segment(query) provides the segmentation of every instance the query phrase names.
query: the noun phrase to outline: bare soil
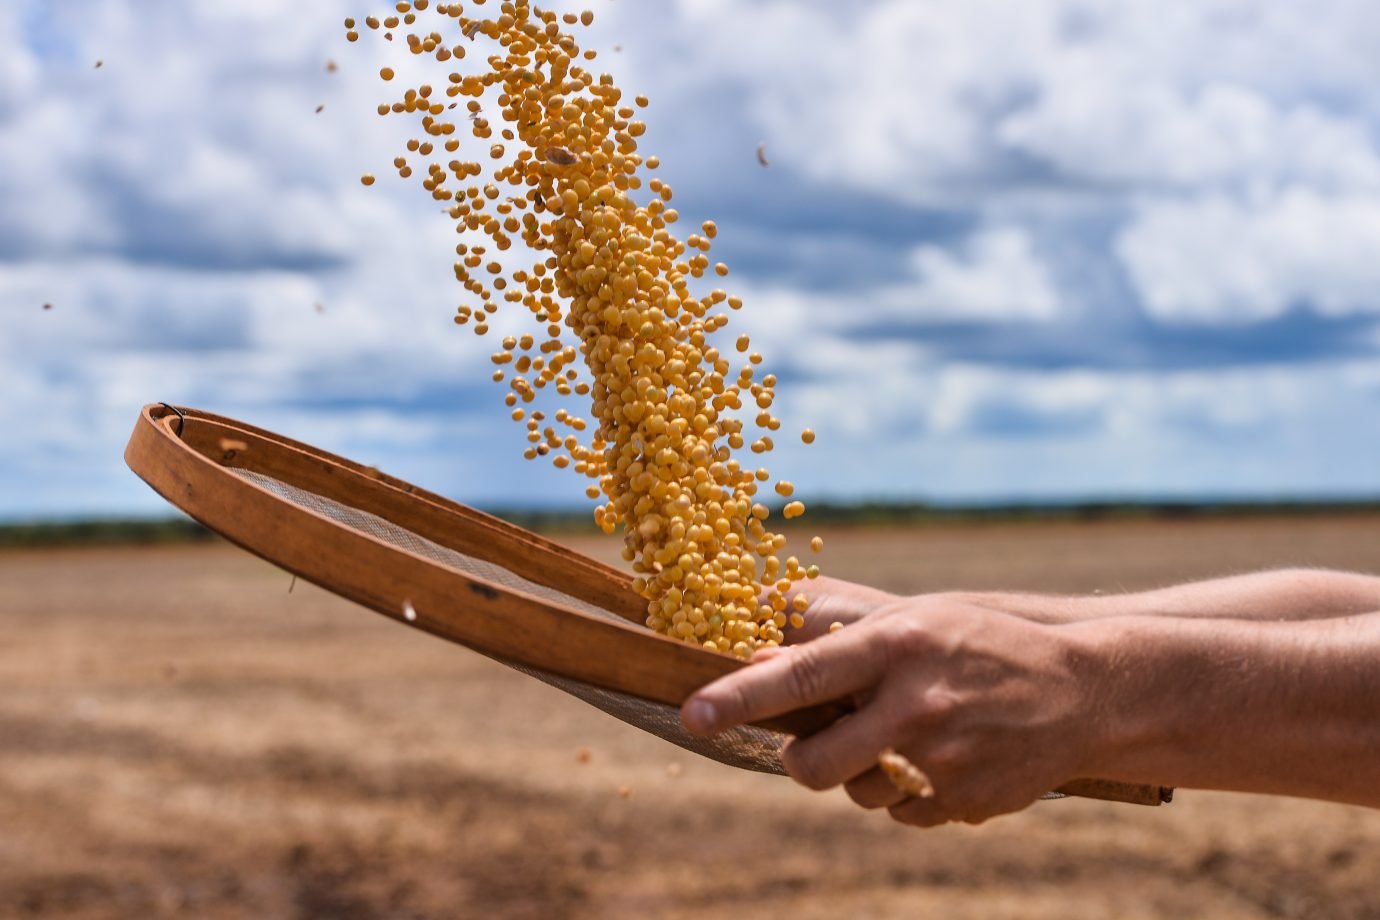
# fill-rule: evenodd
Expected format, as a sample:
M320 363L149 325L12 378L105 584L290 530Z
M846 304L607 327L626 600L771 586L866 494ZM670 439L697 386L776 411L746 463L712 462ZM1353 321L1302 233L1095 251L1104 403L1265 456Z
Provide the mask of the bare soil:
M814 795L781 778L747 774L690 756L526 677L330 596L228 545L0 553L0 917L316 917L342 918L539 917L1346 918L1380 918L1380 811L1303 801L1181 790L1173 806L1156 809L1074 800L1044 803L983 826L916 831L854 808L840 792ZM827 571L898 590L1004 587L1057 591L1121 590L1274 565L1324 565L1380 572L1380 517L946 526L825 531ZM608 558L617 546L583 538L577 547Z

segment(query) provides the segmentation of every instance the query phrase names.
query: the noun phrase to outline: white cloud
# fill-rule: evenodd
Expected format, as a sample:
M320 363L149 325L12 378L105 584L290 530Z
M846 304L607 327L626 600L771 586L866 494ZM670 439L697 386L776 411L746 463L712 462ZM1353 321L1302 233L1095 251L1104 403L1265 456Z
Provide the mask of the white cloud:
M1094 70L1060 65L1055 72L1068 68L1035 104L1002 122L997 135L1011 147L1044 160L1075 181L1135 188L1182 188L1223 187L1248 191L1290 182L1305 182L1326 190L1380 190L1380 157L1362 123L1328 114L1311 104L1279 107L1253 87L1220 83L1183 91L1165 82L1122 85L1104 79Z
M972 190L945 188L951 182L964 183L990 166L988 119L1030 75L1032 62L1053 52L1052 22L1040 5L982 1L960 4L890 0L861 6L771 1L732 11L740 26L725 30L720 24L726 8L683 1L679 7L682 34L690 35L709 60L708 73L735 78L760 122L776 163L828 185L840 184L916 202L951 200Z
M807 329L822 334L821 343L834 347L833 336L863 324L870 327L891 322L919 325L949 322L996 324L1007 322L1048 322L1067 315L1052 269L1038 253L1028 233L1019 227L997 226L980 229L954 249L926 243L913 247L905 261L909 277L898 284L861 278L853 289L835 294L803 290L793 286L742 284L734 286L747 306L732 318L734 325L750 333L755 341L765 341L784 354L796 354L809 347L800 332Z
M912 252L910 263L918 279L912 288L888 291L888 299L903 308L908 307L921 317L971 321L1050 320L1060 313L1059 294L1045 264L1038 258L1028 233L1016 227L997 227L984 230L969 240L965 252L956 254L934 245L921 245Z
M878 361L865 371L841 374L840 384L867 411L881 403L893 407L883 426L858 435L833 414L817 426L821 439L809 450L787 442L778 461L794 470L797 487L804 495L920 495L958 500L1061 499L1083 496L1266 496L1374 494L1376 484L1373 458L1380 450L1380 427L1355 423L1375 416L1375 364L1364 362L1302 368L1259 367L1161 373L1145 371L1023 371L976 365L912 363L903 382L868 392L865 384L883 385Z
M1117 250L1150 313L1163 321L1197 323L1248 322L1274 318L1304 301L1329 317L1380 311L1380 196L1323 196L1308 188L1289 188L1282 193L1245 201L1215 195L1199 199L1147 201L1118 239Z
M1001 181L1012 151L1046 160L1076 181L1143 180L1191 183L1310 177L1334 183L1375 185L1380 174L1368 125L1380 109L1370 89L1380 75L1369 41L1380 37L1380 16L1363 0L1263 7L1234 0L1169 3L1139 0L1097 6L1078 0L983 1L955 4L937 0L896 0L844 7L824 3L772 2L735 12L742 28L712 28L728 14L723 5L682 2L683 31L715 61L713 71L737 77L783 161L827 185L840 183L923 202L973 200L990 181ZM1324 110L1315 99L1339 108L1340 114Z
M957 209L1031 237L1055 235L1047 251L1103 259L1110 274L1120 258L1153 318L1237 322L1274 317L1295 302L1329 315L1370 310L1375 302L1372 212L1380 195L1380 58L1380 11L1366 0L1264 5L1233 0L1126 0L1111 5L1064 0L946 2L942 0L895 0L848 6L822 2L706 3L682 0L667 45L707 61L700 71L740 92L777 164L832 194L851 189L921 206ZM1003 285L999 268L979 279L977 264L946 302L983 317ZM1121 241L1116 251L1063 246L1090 220ZM926 244L925 256L943 277L965 257L951 247ZM1033 294L1025 312L1047 316L1050 301ZM686 84L677 98L685 103L701 86Z
M0 10L0 48L6 49L6 53L0 56L0 126L3 126L33 90L38 71L34 58L21 40L21 6L11 4Z

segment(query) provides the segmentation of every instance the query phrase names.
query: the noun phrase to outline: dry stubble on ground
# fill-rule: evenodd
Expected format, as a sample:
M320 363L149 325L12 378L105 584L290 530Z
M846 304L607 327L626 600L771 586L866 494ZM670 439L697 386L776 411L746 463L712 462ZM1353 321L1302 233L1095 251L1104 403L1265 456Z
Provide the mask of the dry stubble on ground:
M917 832L852 808L841 792L813 795L780 778L747 774L694 758L516 673L340 601L250 557L228 546L0 553L0 917L651 917L1378 917L1380 909L1380 813L1326 804L1184 791L1169 808L1147 809L1084 801L1047 802L980 827ZM1272 565L1308 563L1380 571L1380 517L1272 520L983 525L824 532L828 572L903 591L1000 586L1055 591L1120 590ZM608 557L614 544L578 539L578 548Z

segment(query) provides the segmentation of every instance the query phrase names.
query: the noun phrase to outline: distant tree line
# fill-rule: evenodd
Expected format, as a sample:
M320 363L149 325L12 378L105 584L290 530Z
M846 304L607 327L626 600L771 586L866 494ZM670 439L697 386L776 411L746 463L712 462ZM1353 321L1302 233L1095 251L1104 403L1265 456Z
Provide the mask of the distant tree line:
M799 525L883 526L972 523L1179 519L1328 514L1380 514L1380 500L1358 501L1289 501L1267 502L1230 501L1094 502L1033 504L951 505L885 502L835 503L811 502L807 518ZM0 548L100 545L157 545L216 541L220 537L198 523L186 518L115 520L107 519L0 524ZM572 534L598 533L588 509L536 509L493 508L487 512L524 528L541 532Z
M72 521L23 523L0 525L0 548L75 546L88 545L154 545L208 542L220 539L211 531L190 519L169 518L161 519L111 520L107 519Z

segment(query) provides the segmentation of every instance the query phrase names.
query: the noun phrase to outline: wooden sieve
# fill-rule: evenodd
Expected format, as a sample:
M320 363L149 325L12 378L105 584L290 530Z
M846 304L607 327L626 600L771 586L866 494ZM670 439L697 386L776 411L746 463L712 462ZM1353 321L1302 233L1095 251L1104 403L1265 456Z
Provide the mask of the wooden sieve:
M785 735L808 735L848 713L843 704L803 710L706 739L689 735L679 724L679 706L696 689L747 664L656 633L644 626L645 601L632 590L630 576L525 530L374 470L247 424L193 409L154 403L142 409L124 456L130 468L173 505L234 543L297 576L398 621L479 652L566 691L628 723L703 756L744 769L783 774L779 753ZM1054 793L1149 805L1170 801L1172 789L1081 778L1058 788Z

